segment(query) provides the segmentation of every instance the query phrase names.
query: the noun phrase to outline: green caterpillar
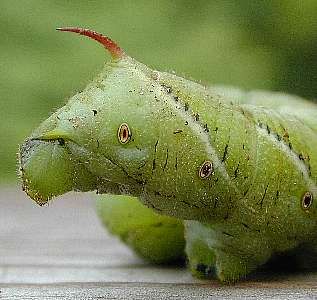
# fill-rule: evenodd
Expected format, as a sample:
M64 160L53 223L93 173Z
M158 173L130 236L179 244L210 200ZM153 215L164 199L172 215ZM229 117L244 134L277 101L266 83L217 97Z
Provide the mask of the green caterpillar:
M143 256L154 262L163 263L183 257L184 237L186 242L185 250L193 275L205 277L215 276L225 282L233 282L245 276L267 261L276 253L299 249L305 251L295 251L299 258L305 252L315 253L317 241L317 191L316 187L317 169L317 106L298 97L268 92L244 92L233 88L207 87L174 75L153 70L131 58L112 40L94 31L77 28L60 28L61 31L75 32L97 40L110 52L112 59L98 76L81 92L69 99L68 103L40 125L20 148L20 168L24 191L41 206L53 197L71 191L96 191L100 194L124 194L136 197L145 207L136 204L136 198L108 196L99 201L99 210L105 224ZM122 203L127 200L126 210Z

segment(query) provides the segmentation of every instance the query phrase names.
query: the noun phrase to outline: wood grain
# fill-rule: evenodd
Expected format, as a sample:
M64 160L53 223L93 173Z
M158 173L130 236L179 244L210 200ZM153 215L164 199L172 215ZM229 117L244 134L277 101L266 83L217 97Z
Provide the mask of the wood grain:
M29 199L17 188L9 187L0 189L0 299L126 299L191 299L224 298L243 299L247 298L272 299L298 299L317 298L317 273L271 273L267 271L259 272L247 281L241 282L233 286L222 285L215 281L205 281L194 279L185 268L174 266L165 267L148 265L136 256L124 245L120 241L106 233L95 214L93 196L89 194L70 194L53 201L49 206L39 207Z

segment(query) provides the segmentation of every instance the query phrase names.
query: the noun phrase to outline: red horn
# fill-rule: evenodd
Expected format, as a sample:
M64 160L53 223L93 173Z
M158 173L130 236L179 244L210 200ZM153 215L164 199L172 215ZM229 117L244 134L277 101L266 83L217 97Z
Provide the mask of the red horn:
M117 59L121 58L124 54L123 50L113 41L109 38L103 35L92 30L74 27L65 27L61 28L58 28L55 30L69 32L74 32L91 38L97 41L103 45L110 53L112 57L112 58Z

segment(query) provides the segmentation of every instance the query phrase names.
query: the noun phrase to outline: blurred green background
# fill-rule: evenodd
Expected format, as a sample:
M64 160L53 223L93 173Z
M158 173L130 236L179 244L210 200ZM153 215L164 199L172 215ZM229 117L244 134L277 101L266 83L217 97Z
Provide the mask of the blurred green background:
M71 34L56 32L55 28L61 26L78 26L91 28L108 35L120 44L130 55L154 68L167 71L174 71L183 76L212 84L218 83L238 86L248 89L262 89L281 90L314 99L317 93L317 0L233 1L172 1L168 0L154 1L70 1L0 0L0 29L1 33L0 52L0 97L0 183L16 182L16 155L18 144L44 119L53 111L64 103L68 97L85 86L88 81L99 72L103 63L110 58L100 45L85 38Z

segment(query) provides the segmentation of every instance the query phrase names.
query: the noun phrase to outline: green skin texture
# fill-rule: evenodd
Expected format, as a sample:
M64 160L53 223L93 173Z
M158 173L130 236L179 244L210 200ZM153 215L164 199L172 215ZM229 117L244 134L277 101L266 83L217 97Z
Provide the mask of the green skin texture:
M182 221L168 216L157 214L140 203L137 198L124 195L120 196L112 195L106 195L97 198L97 211L103 223L108 229L112 233L119 236L122 240L134 249L136 253L152 263L159 264L164 264L177 262L185 257L184 250L185 245L184 232L184 227Z
M313 201L309 208L303 208L303 195L309 191L313 199L317 199L317 106L298 97L268 92L244 92L231 88L207 88L199 84L171 74L155 71L124 54L120 59L114 59L106 64L102 72L81 92L70 98L67 104L42 123L20 148L20 166L23 188L32 199L42 205L54 197L72 190L79 191L94 190L98 193L115 195L126 194L137 198L144 206L135 207L131 218L126 218L126 211L119 200L117 207L113 200L115 196L105 196L99 207L101 217L113 233L118 234L139 253L150 260L162 263L172 260L170 253L166 254L165 246L172 251L171 240L175 241L175 257L183 255L182 247L183 237L182 222L184 223L185 249L193 275L205 277L215 276L223 282L233 282L245 276L269 260L273 254L295 249L300 247L314 253L317 239L317 201ZM123 122L129 125L131 137L124 145L118 140L118 129ZM173 218L177 233L160 226L166 234L161 234L151 224L158 222L169 223ZM212 161L213 173L205 178L200 177L200 169L205 161ZM144 230L135 238L127 239L138 220L132 220L134 213ZM153 255L149 252L140 250L146 244L160 253ZM127 199L127 211L135 198ZM106 213L107 207L115 210L115 215ZM159 235L155 247L152 239ZM151 214L154 222L149 224L148 219ZM149 210L143 219L143 211ZM122 225L118 220L122 213ZM161 220L162 215L170 218Z

